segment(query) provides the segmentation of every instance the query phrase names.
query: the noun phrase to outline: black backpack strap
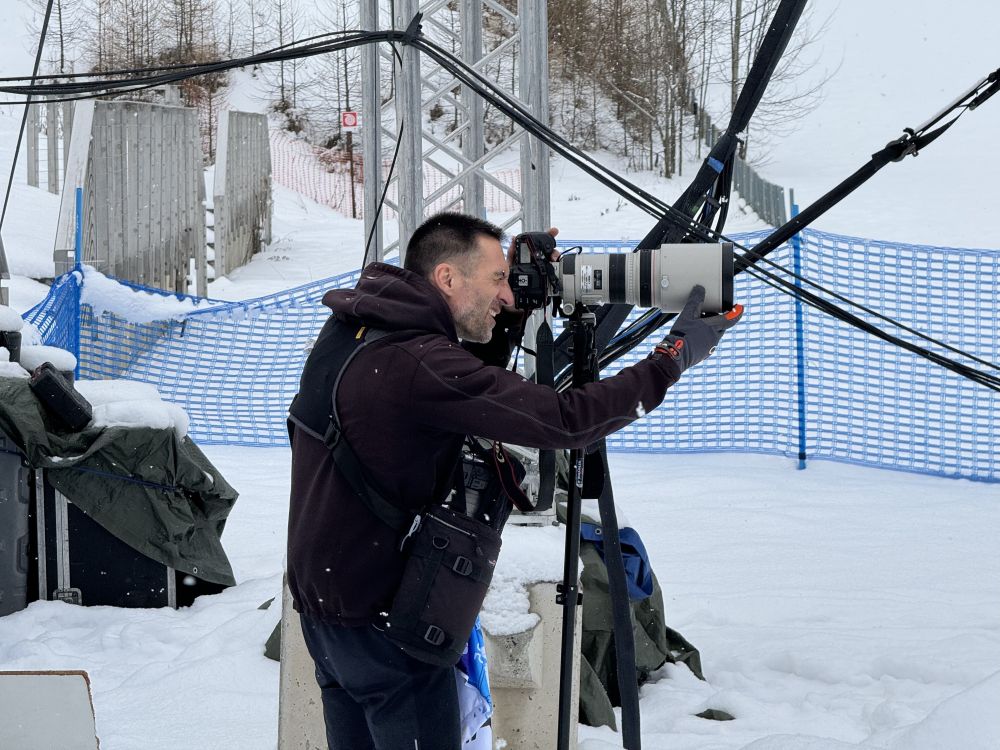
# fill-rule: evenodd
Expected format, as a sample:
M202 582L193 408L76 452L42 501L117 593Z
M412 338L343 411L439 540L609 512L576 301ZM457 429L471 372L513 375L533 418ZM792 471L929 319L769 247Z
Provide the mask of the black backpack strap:
M294 429L301 429L324 443L330 450L340 472L365 506L384 523L401 534L414 524L415 514L404 510L386 499L377 482L373 481L343 433L337 409L337 392L345 372L352 361L366 345L384 338L411 335L417 331L386 331L370 328L353 319L343 319L333 315L328 320L316 341L304 368L299 392L290 407L288 420L290 437Z
M414 522L415 514L404 511L385 498L367 474L349 442L343 435L337 423L332 418L329 427L323 439L329 449L341 473L368 509L385 524L400 533L408 529Z
M366 345L396 333L362 327L356 336L357 345L347 356L339 370L330 395L331 406L329 424L323 438L342 474L368 509L385 524L402 534L414 524L416 514L403 510L385 498L378 486L370 477L343 433L337 408L337 393L343 376L351 362Z

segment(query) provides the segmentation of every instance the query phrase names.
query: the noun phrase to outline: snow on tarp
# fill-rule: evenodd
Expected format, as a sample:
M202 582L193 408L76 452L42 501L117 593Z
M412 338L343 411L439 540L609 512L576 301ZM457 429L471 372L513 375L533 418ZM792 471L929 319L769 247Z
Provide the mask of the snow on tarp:
M127 380L77 381L76 388L93 406L93 427L148 427L156 429L174 429L180 439L188 433L189 421L187 413L182 407L162 400L157 389L153 385Z
M32 371L45 362L50 362L58 371L67 372L75 370L77 365L77 358L73 353L58 347L42 345L21 346L19 361L25 370Z
M180 319L196 310L214 306L213 303L197 303L189 299L179 299L174 296L166 296L137 290L109 278L92 267L83 265L83 282L81 292L81 303L89 305L97 316L107 312L133 323L146 323L155 321Z
M5 347L0 347L0 377L26 378L29 377L28 373L20 364L10 362L10 351Z
M23 320L19 314L11 308L5 305L0 305L0 331L20 331L23 326Z

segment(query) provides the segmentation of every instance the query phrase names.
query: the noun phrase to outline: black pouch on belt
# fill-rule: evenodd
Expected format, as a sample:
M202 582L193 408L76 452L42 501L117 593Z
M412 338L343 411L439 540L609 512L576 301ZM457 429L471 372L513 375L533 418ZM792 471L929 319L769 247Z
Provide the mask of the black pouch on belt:
M403 544L407 557L403 576L387 617L385 635L414 658L440 666L454 666L464 651L490 584L501 545L501 535L487 524L443 506L436 506L417 517Z

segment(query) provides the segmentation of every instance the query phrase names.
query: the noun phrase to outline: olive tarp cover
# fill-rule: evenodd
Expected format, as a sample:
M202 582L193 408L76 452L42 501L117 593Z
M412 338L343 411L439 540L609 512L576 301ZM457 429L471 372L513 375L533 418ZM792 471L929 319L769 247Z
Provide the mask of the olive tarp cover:
M47 414L30 389L27 379L0 377L0 429L18 446L32 468L45 470L52 485L80 509L109 532L149 558L209 582L229 586L236 584L220 538L228 515L238 495L189 437L179 438L173 429L122 427L88 427L78 432L67 432Z

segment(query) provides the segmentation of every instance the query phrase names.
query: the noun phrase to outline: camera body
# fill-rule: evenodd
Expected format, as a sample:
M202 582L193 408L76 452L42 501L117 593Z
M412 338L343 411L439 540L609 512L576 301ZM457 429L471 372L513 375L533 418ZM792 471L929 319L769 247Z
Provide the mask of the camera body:
M517 308L529 311L539 309L552 302L566 315L570 315L577 304L596 306L608 303L622 303L644 308L656 307L666 312L680 312L694 285L704 286L706 293L703 311L722 312L732 308L734 255L732 243L699 243L667 244L630 253L570 253L553 262L551 257L556 245L555 239L547 233L531 232L515 236L515 254L509 281Z
M514 262L511 266L509 280L513 294L516 308L529 311L542 308L552 299L561 297L562 288L560 276L556 272L556 267L550 258L556 247L556 239L546 232L530 232L517 235L514 240L515 249Z

